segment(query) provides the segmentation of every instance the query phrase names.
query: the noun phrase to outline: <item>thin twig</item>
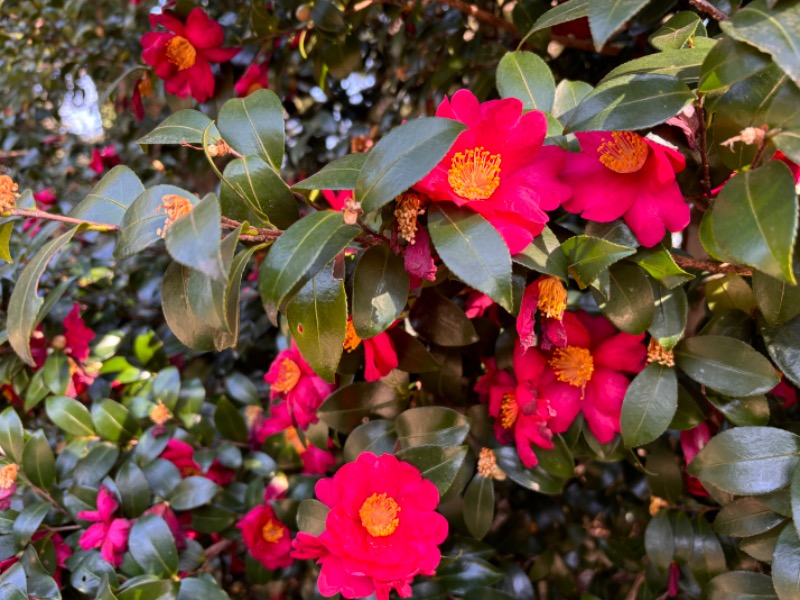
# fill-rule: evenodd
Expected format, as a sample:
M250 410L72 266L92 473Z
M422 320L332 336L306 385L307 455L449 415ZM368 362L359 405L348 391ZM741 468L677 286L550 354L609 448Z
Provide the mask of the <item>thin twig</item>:
M37 495L49 502L56 509L60 512L66 515L69 515L68 511L55 501L50 494L32 483L29 478L22 473L20 473L20 477L23 479L25 484Z
M690 4L694 6L698 10L710 16L718 21L723 21L729 17L706 0L689 0Z
M119 230L119 226L111 224L89 221L56 214L50 213L36 209L23 209L15 208L5 213L11 216L18 216L30 218L37 218L78 225L87 225L91 228L109 231Z
M752 270L748 268L728 263L723 263L715 261L703 260L678 254L672 254L672 258L674 259L676 264L682 268L686 268L714 273L733 273L748 276L752 276Z
M467 15L472 16L478 20L509 32L518 35L518 31L514 25L494 15L475 6L459 0L441 0L441 2Z

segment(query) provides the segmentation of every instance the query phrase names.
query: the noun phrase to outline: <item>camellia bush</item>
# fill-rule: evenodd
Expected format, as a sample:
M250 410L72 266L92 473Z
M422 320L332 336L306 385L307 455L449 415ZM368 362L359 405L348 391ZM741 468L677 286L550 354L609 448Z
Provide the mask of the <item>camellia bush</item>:
M476 2L289 0L195 4L183 0L154 7L138 2L112 7L40 2L4 7L1 84L9 94L0 154L0 396L0 598L155 600L319 598L516 599L800 599L800 407L800 266L795 259L800 164L800 0L599 0ZM92 138L59 126L82 102L94 105L101 133Z

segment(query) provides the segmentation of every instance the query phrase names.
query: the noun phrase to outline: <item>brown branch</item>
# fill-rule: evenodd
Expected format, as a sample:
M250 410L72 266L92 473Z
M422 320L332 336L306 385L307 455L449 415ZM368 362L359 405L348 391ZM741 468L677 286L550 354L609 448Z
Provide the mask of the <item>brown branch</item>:
M704 96L701 96L695 107L698 119L698 142L703 170L703 178L702 183L706 196L710 196L712 185L710 174L710 168L708 160L707 143L707 137L706 114L704 108ZM705 203L705 208L709 208L710 203L707 198L701 200L698 198L698 202Z
M714 273L733 273L748 276L752 276L752 270L748 268L728 263L723 263L715 261L698 259L678 254L672 254L675 263L682 268L685 268Z
M107 231L112 231L119 230L119 226L109 224L83 220L61 215L50 213L36 209L23 209L15 208L5 213L11 216L17 216L31 218L38 218L48 220L57 221L69 224L82 225L87 225L91 228Z
M710 16L718 21L722 21L728 18L727 15L718 9L706 0L689 0L690 4L694 6L698 10Z
M472 16L478 20L509 32L518 35L518 31L514 25L494 15L475 6L459 0L441 0L441 2L467 15Z

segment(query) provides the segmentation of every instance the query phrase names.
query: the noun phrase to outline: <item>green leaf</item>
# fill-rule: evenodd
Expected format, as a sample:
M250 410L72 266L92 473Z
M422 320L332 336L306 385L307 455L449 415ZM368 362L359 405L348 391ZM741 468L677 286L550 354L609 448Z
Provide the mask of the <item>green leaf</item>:
M30 350L30 339L36 326L40 308L44 302L38 294L38 287L39 281L48 263L52 260L54 256L70 242L77 230L73 228L52 240L42 247L19 274L9 300L7 314L7 326L8 340L12 348L25 363L33 367L35 363Z
M588 17L590 8L590 0L570 0L549 10L538 19L527 33L522 43L530 36L538 31L552 27L559 24L569 22L584 17Z
M176 195L189 200L193 206L200 202L197 197L182 189L171 185L157 185L147 190L138 196L126 211L121 224L121 228L114 254L116 258L124 258L138 253L162 239L160 232L164 229L167 215L161 207L165 196Z
M800 469L795 469L791 477L790 487L789 491L790 501L790 516L794 517L794 515L800 515ZM800 524L799 520L793 518L793 524L796 531L800 528Z
M666 351L672 350L682 337L686 327L688 316L688 302L685 291L681 286L667 291L658 283L651 281L651 286L655 304L655 312L648 331Z
M234 98L227 101L220 110L217 125L222 136L229 146L242 155L259 155L276 173L280 172L285 147L284 112L280 99L272 90L257 90L244 98Z
M677 378L674 369L653 362L637 375L627 389L622 406L620 424L624 443L627 448L644 445L658 438L669 426L677 409L678 395Z
M566 479L553 475L545 470L540 466L530 469L525 467L521 462L516 448L512 446L498 448L494 450L498 466L506 473L511 480L526 489L545 494L560 494L563 489Z
M685 271L679 267L662 243L652 248L640 248L637 252L630 260L634 262L647 271L650 275L661 283L665 288L670 289L680 286L695 278L695 276Z
M360 425L349 434L345 443L343 451L345 461L352 462L356 460L358 456L364 452L370 452L378 456L394 452L397 441L397 435L391 421L380 419L376 419Z
M14 522L13 529L13 533L20 547L23 547L29 543L43 521L52 506L45 502L37 502L25 507L17 516Z
M361 424L364 417L376 417L392 419L398 415L406 401L399 397L395 389L378 382L360 382L341 387L325 400L317 412L320 419L335 430L347 434Z
M236 442L245 443L248 439L248 429L247 424L243 416L234 404L223 396L217 403L214 415L214 422L217 429L223 438L232 440Z
M98 435L114 442L124 443L136 437L139 433L140 429L136 421L125 406L113 400L107 399L93 404L91 414L95 429Z
M667 511L659 511L649 522L645 531L644 540L645 549L648 557L657 568L662 572L668 569L675 555L675 538Z
M770 55L778 66L791 77L795 84L800 85L800 32L800 6L795 2L784 3L779 7L769 10L764 0L756 0L737 12L729 19L719 22L724 33L737 40L749 44Z
M555 96L552 109L553 116L560 118L568 113L576 107L594 88L589 84L581 81L572 81L565 79L560 81L555 90Z
M393 343L398 357L398 369L410 373L421 373L437 371L441 368L441 365L418 339L399 327L394 327L387 332Z
M329 163L318 172L292 186L292 190L353 190L356 186L359 175L367 158L368 154L364 153L358 153L343 156Z
M425 290L422 295L414 304L409 313L409 319L413 328L422 338L440 346L451 347L458 347L467 345L477 342L479 338L472 323L466 316L462 309L450 300L431 290Z
M776 278L796 284L792 268L792 257L797 228L798 210L793 178L788 167L780 161L768 161L762 167L738 174L727 182L715 201L711 224L716 242L726 253L742 264L750 266Z
M115 465L120 453L119 447L107 442L103 442L94 445L85 456L78 461L73 470L73 478L76 485L87 487L96 487L99 483L110 471Z
M696 13L688 11L681 11L676 13L662 26L647 39L652 46L661 51L672 50L676 50L685 47L694 36L706 36L706 29L700 18Z
M198 577L189 577L181 580L180 587L177 598L177 600L230 600L228 594L219 588L218 584L214 581Z
M127 460L119 469L115 478L115 484L120 494L122 510L126 517L133 518L138 517L151 506L151 491L149 483L144 473L134 460Z
M542 232L534 239L532 243L521 252L512 257L512 261L534 271L555 276L566 281L568 276L567 269L567 260L557 238L546 225Z
M336 369L342 356L347 324L347 303L343 280L334 279L331 269L323 269L302 287L288 305L286 313L290 331L303 357L320 377L329 382L334 382Z
M582 289L586 287L591 283L604 271L610 266L622 259L635 253L635 249L612 243L602 239L582 235L571 237L561 244L561 248L567 259L568 271Z
M400 414L395 421L395 427L401 448L406 448L421 445L456 446L463 443L470 430L470 421L466 416L452 409L436 406L412 408Z
M190 109L183 109L172 114L163 121L151 132L136 141L139 145L154 144L180 144L184 143L199 144L203 142L203 135L208 125L212 126L211 135L217 142L219 138L219 133L208 117L199 111Z
M46 358L45 363L42 369L42 381L49 392L56 394L64 394L71 380L70 365L64 352L56 350Z
M453 483L466 457L468 450L467 446L446 447L430 445L422 445L401 450L396 454L397 458L407 462L419 469L423 477L434 483L439 491L440 497L444 495Z
M766 427L738 427L723 432L711 439L690 464L688 469L689 473L722 490L736 495L754 495L772 492L788 485L797 466L800 453L800 437L783 430Z
M516 98L523 102L523 110L537 110L548 112L552 110L555 93L555 82L550 68L539 56L527 51L507 52L498 64L496 73L497 83L497 88L501 98Z
M728 38L722 38L708 53L701 67L699 92L709 92L727 88L746 79L770 66L772 62L768 56L746 44L737 42Z
M556 435L551 440L554 446L552 449L537 448L536 455L539 460L539 467L548 473L558 478L568 479L573 477L575 465L574 459L570 450L562 436Z
M710 48L705 46L690 49L672 50L648 55L626 62L614 69L604 77L601 83L610 82L614 79L625 75L644 74L655 74L671 76L687 84L694 83L699 79L701 66Z
M679 385L678 390L678 404L675 416L669 426L669 429L684 431L697 426L705 420L705 415L690 394L683 387Z
M236 513L214 506L207 506L191 511L192 521L192 528L202 533L218 533L230 527L237 519Z
M769 276L758 271L754 271L752 278L752 289L758 308L770 326L779 326L791 320L800 314L800 286L792 285ZM800 266L795 262L795 268Z
M319 211L311 214L296 222L276 240L260 269L259 276L259 288L263 303L271 320L275 321L277 311L290 297L348 245L351 240L358 234L359 228L353 225L345 225L341 213L330 211Z
M72 209L68 216L79 219L118 226L122 223L126 210L145 189L138 177L129 167L119 164L106 173L100 181L79 204Z
M76 436L91 436L95 434L90 413L84 405L76 400L65 396L54 396L47 399L46 404L46 411L49 419L56 425L64 431Z
M722 394L733 397L753 396L768 392L779 382L779 378L768 360L746 343L732 338L721 336L698 336L681 341L675 348L674 355L678 367L694 380Z
M660 124L680 112L685 105L694 99L694 94L684 83L672 76L653 74L635 74L621 76L600 85L584 98L571 114L564 130L569 132L584 131L607 131L641 129L647 128Z
M54 455L42 430L38 430L30 437L25 445L22 457L22 470L25 476L36 486L47 491L54 483L56 478L55 463Z
M784 521L784 517L775 513L755 498L748 497L738 499L723 507L714 520L714 528L719 534L734 537L748 537L763 533L779 525Z
M708 394L707 398L732 424L739 426L754 426L765 425L768 423L770 415L769 404L766 397L761 395L743 398L729 399L722 399L717 397L712 394Z
M400 257L392 252L388 246L378 245L369 248L362 254L356 266L353 278L352 313L353 325L358 336L363 339L371 338L383 332L393 324L405 307L409 288L409 276Z
M612 36L618 31L637 13L647 4L649 0L594 0L589 5L588 15L590 28L595 47L599 51Z
M771 141L773 142L776 148L782 152L795 163L800 163L800 130L791 131L783 131L774 136Z
M191 510L209 503L219 491L221 489L214 482L207 478L202 476L191 476L182 480L173 490L168 499L172 508L179 511Z
M118 590L118 600L173 600L175 596L176 583L170 579L158 580L148 579L127 584L124 590Z
M769 355L786 377L796 385L800 385L800 315L787 323L777 327L761 326L761 333L764 338Z
M495 228L479 214L465 207L459 207L451 203L434 203L429 208L428 223L430 235L439 256L456 277L490 297L507 310L513 313L513 301L511 281L511 259L506 244Z
M702 514L696 518L696 530L693 542L692 557L688 564L691 573L700 584L704 585L713 577L727 570L725 556L718 538Z
M734 274L727 274L722 277L706 283L706 301L712 312L718 312L730 310L739 310L749 315L755 309L755 300L751 288L741 276Z
M228 217L251 221L251 212L239 210L240 199L244 201L246 206L260 222L269 223L279 228L287 228L300 217L295 196L280 176L265 162L258 156L246 156L231 161L226 165L220 190L223 211ZM229 210L233 205L237 210Z
M37 553L36 549L32 546L28 546L20 559L20 561L26 573L28 581L28 595L32 598L36 598L40 600L61 600L61 588L43 565Z
M10 251L10 239L11 235L14 230L14 222L7 222L0 224L0 260L12 265L14 261Z
M708 586L709 600L777 600L771 579L768 575L746 571L733 571L718 575L709 582Z
M173 536L167 524L162 517L150 514L142 516L135 521L130 531L130 539L135 542L129 545L129 553L144 572L159 577L170 577L177 573L178 563L178 556Z
M0 449L17 464L21 462L25 445L24 436L24 432L21 421L13 406L8 406L0 414Z
M305 499L299 504L297 515L297 522L299 530L310 535L318 536L324 532L326 528L326 521L330 508L318 500L312 499Z
M622 263L614 265L609 269L610 283L610 292L607 299L596 290L592 288L592 294L604 316L610 320L617 328L627 333L637 335L644 332L651 324L655 314L655 301L649 279L643 270L635 265Z
M482 539L489 531L494 519L495 505L494 482L492 478L486 478L476 474L467 487L464 496L464 502L463 513L465 522L470 533L477 539Z
M418 182L446 155L458 136L466 127L462 122L451 119L428 117L410 121L392 130L371 149L357 179L355 190L355 197L361 204L365 212L375 211Z
M800 571L800 539L795 527L785 527L778 538L773 554L772 567L772 580L776 593L781 600L789 600L800 597L800 579L797 575Z
M220 221L221 214L218 198L213 194L208 194L186 215L174 222L167 231L165 239L167 250L174 260L203 274L212 279L219 280L228 278L220 247L221 228Z

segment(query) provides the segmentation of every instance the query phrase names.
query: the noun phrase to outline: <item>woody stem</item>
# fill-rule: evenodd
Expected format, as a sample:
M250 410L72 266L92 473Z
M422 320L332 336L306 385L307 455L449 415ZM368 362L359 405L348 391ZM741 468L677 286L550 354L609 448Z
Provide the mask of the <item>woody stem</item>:
M672 254L675 263L682 268L686 268L714 273L733 273L748 276L752 276L752 270L748 268L728 263L723 263L715 261L698 259L678 254Z
M25 209L15 208L9 210L5 215L12 216L17 216L31 218L37 218L78 225L88 225L90 228L105 231L110 231L119 230L119 226L111 224L82 220L62 215L54 214L36 209Z

